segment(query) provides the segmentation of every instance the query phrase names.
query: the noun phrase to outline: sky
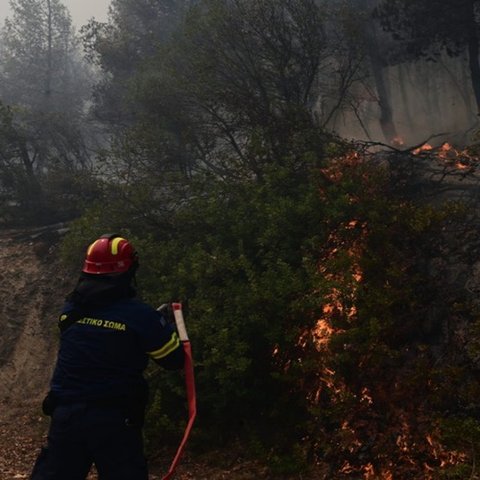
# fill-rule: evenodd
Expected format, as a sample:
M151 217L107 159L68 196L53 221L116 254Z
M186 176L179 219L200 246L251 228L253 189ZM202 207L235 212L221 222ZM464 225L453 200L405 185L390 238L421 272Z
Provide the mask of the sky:
M72 17L73 22L76 26L77 30L88 21L91 17L95 17L99 21L105 21L107 17L108 7L110 3L110 0L60 0L68 9ZM10 13L9 0L0 0L0 23L3 24L4 19L11 14Z

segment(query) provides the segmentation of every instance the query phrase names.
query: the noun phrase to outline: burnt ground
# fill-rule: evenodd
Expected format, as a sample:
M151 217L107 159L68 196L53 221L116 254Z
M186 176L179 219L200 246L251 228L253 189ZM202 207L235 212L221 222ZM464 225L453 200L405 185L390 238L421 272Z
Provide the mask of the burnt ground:
M58 263L57 239L37 237L26 232L0 230L0 355L0 480L27 479L40 448L44 444L49 421L41 412L40 407L43 396L46 392L56 356L58 337L56 329L56 319L66 293L72 288L76 278L76 272L68 272ZM257 463L237 458L234 452L212 452L205 459L191 458L187 449L175 476L176 480L245 480L277 478L271 475L265 467ZM150 460L150 480L160 480L168 469L172 456ZM92 471L88 480L96 479L97 475ZM305 476L296 478L309 480ZM320 480L322 476L311 477Z

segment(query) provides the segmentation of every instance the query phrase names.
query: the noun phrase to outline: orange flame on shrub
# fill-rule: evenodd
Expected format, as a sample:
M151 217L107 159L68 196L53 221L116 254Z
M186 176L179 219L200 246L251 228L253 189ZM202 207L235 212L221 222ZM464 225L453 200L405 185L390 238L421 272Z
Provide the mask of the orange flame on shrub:
M359 262L368 233L368 226L357 219L352 218L341 225L330 235L325 255L319 262L319 273L333 285L324 297L322 309L313 329L301 336L301 342L312 341L319 355L319 368L307 399L316 407L326 398L330 405L335 404L342 406L342 402L351 402L346 418L342 419L338 429L338 441L339 455L344 452L347 458L343 457L341 465L336 472L348 478L371 480L392 480L396 478L408 478L409 472L415 470L425 480L432 480L438 477L438 469L444 469L467 461L466 455L458 452L448 452L440 440L440 435L431 424L423 423L410 411L397 403L390 411L396 417L387 428L375 424L382 406L381 390L376 384L364 385L360 384L351 389L329 363L328 353L332 338L344 332L338 325L353 324L357 317L356 298L358 289L363 279L363 273ZM362 164L363 158L358 152L352 152L344 157L336 159L321 171L331 183L341 182L347 169L354 169ZM416 155L432 155L446 162L451 162L459 168L467 168L465 152L457 152L450 144L446 143L437 149L426 143L412 152ZM349 258L348 269L332 272L327 265L341 254ZM390 455L387 461L372 462L374 455L378 455L380 449L382 455ZM381 451L382 440L389 444L388 453ZM400 388L396 383L391 385L392 393ZM360 454L364 450L369 453L362 460Z
M435 148L431 145L427 143L413 150L411 154L418 155L427 154L437 158L454 167L461 170L466 170L478 164L478 159L470 154L467 149L460 150L455 148L448 142L444 142L440 147Z
M424 152L433 150L433 146L427 143L426 143L421 146L413 150L412 152L414 155L418 155Z

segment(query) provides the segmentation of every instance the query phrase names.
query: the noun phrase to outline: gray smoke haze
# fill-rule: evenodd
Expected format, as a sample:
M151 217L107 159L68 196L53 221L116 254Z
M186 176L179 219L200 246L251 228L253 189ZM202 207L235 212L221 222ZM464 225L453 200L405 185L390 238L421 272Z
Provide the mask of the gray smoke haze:
M470 81L468 64L464 57L450 58L444 54L434 62L417 61L389 67L384 69L385 79L390 98L394 121L400 141L412 146L434 135L446 133L436 141L448 141L461 144L470 143L472 135L476 135L480 128ZM362 84L355 85L351 93L356 109L348 108L339 112L328 127L348 138L377 141L386 141L382 133L379 122L380 112L375 88L371 79ZM60 0L69 10L77 31L93 17L99 21L106 21L111 0ZM9 0L0 0L0 26L10 13ZM321 92L319 102L323 101Z
M60 0L69 10L75 25L78 29L87 22L90 18L94 17L99 21L105 21L107 17L108 9L111 0ZM5 18L9 16L11 12L10 11L9 0L0 0L0 24L3 24Z
M443 55L435 62L418 61L385 68L384 73L388 89L399 143L409 147L426 140L431 136L440 136L428 143L436 145L447 141L460 146L471 143L480 128L479 118L475 110L475 102L469 76L467 59L463 56L453 58ZM379 120L381 114L374 88L357 87L353 91L358 103L356 113L349 109L337 117L332 127L344 137L358 139L386 142L381 130Z

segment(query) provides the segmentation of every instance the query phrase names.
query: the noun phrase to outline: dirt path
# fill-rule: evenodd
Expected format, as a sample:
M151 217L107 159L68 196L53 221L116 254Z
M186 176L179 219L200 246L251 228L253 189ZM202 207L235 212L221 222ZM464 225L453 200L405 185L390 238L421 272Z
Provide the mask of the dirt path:
M4 240L0 242L0 271L4 272L0 275L0 326L7 334L2 337L0 377L2 388L0 392L0 400L13 400L36 394L45 387L45 381L49 375L56 348L53 326L59 301L55 298L56 291L48 285L59 281L49 279L47 274L42 274L38 259L31 254L29 246L21 245L18 252L12 253L15 247Z
M54 247L40 240L18 239L18 232L3 232L0 236L0 328L2 332L0 339L0 479L5 480L27 478L48 425L48 421L39 411L41 399L47 388L53 366L57 348L56 320L65 292L71 282L65 271L59 268Z

